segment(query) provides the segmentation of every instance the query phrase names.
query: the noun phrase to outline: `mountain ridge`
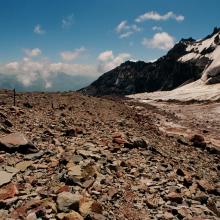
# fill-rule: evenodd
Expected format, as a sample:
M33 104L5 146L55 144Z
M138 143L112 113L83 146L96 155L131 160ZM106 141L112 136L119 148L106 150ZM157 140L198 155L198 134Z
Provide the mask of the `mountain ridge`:
M209 54L213 54L219 48L220 42L219 38L220 32L220 28L214 28L212 33L201 40L196 41L194 38L181 39L172 49L168 51L166 55L161 57L154 62L145 63L144 61L136 61L138 62L127 61L119 66L105 73L101 76L89 86L81 89L79 91L85 94L96 96L109 95L126 95L144 92L165 91L173 90L186 83L195 81L201 78L205 69L211 64L214 58ZM208 47L205 47L207 43Z

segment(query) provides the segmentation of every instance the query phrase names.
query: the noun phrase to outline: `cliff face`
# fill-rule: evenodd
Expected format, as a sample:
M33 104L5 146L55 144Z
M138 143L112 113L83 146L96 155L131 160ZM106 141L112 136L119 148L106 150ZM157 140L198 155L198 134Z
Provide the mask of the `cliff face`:
M183 39L172 48L166 55L151 63L146 63L142 61L135 62L127 61L109 72L105 73L90 85L80 90L82 92L89 95L93 95L97 96L102 95L124 95L145 92L149 92L167 90L171 90L183 85L201 78L203 72L212 62L215 58L213 56L219 48L220 41L219 40L220 29L215 28L211 35L209 35L203 39L198 41L191 38L187 39Z

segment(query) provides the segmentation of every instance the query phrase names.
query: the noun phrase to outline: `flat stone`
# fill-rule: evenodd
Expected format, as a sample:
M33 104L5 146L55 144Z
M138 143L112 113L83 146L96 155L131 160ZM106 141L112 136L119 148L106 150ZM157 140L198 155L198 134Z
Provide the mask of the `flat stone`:
M23 161L18 163L17 163L15 167L16 169L23 172L24 171L30 166L33 164L33 161Z
M14 133L10 134L1 138L0 139L0 150L2 150L11 153L17 152L24 153L33 153L38 151L38 149L30 142L27 139L23 134L19 133Z
M57 217L61 220L83 220L84 218L78 213L74 211L72 211L66 214L64 213L59 213Z
M16 173L20 171L16 168L11 166L5 166L5 170L10 173Z
M31 154L24 155L26 156L23 158L31 160L37 159L42 157L45 153L44 151L39 151L39 152Z
M95 159L99 159L102 157L100 155L96 154L95 154L91 151L83 150L79 150L77 151L78 153L79 154L85 157L85 158L90 157Z
M181 204L183 200L182 195L178 193L174 192L170 192L167 196L166 194L166 199L170 201L175 202Z
M76 165L73 163L69 162L66 167L67 167L68 170L70 174L71 172L71 175L77 176L81 176L82 174L81 166L80 165Z
M58 209L62 211L75 210L77 211L79 208L79 199L80 201L79 195L70 193L71 192L63 192L59 194L58 195L57 199Z
M87 189L91 187L95 181L95 179L93 178L86 180L83 184L82 186Z
M0 171L0 186L1 186L5 184L10 182L14 174L15 173L9 173L5 171Z
M203 190L209 192L215 191L213 190L215 189L213 185L206 180L199 180L198 183L199 187Z

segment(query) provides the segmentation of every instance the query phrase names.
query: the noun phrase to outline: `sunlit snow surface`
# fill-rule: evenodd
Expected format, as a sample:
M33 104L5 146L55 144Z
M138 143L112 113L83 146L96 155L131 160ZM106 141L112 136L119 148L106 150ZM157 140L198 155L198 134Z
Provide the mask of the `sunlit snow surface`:
M196 100L200 101L211 100L219 100L220 98L220 83L212 85L205 85L204 81L200 80L197 81L171 91L167 91L148 93L142 93L131 95L128 96L128 97L141 100L144 102L146 102L150 100L160 100L167 101L172 100L185 101Z

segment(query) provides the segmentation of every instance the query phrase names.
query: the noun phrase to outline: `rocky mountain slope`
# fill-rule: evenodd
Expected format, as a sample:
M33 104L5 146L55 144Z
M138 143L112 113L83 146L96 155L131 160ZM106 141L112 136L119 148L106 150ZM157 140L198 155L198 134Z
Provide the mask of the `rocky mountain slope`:
M169 136L158 128L157 123L162 121L157 116L165 117L164 121L169 122L166 118L178 120L176 114L165 112L149 105L141 105L124 100L111 100L85 96L75 93L17 93L16 106L12 106L13 100L11 91L0 91L0 219L4 220L13 219L23 219L32 220L43 219L84 220L101 220L118 219L122 220L175 219L219 219L220 215L219 149L215 148L206 140L205 133L199 134L191 132L191 137ZM205 125L212 128L210 119Z
M216 100L220 100L220 40L219 38L220 34L217 28L210 37L209 35L205 40L195 42L190 45L188 45L186 49L189 53L179 58L180 62L192 63L193 62L197 63L203 60L207 60L205 61L212 64L208 64L202 73L202 77L198 80L194 82L192 82L170 91L159 91L150 93L144 92L146 93L140 93L128 96L131 98L137 99L143 102L148 102L149 100L153 100L168 101L172 100L185 101L195 100L199 101ZM204 51L208 51L207 50L212 52L204 54L203 50Z
M214 61L218 58L220 46L220 29L215 28L212 34L201 40L197 41L191 38L187 39L183 39L178 43L164 56L152 63L146 63L142 61L135 62L127 61L114 69L104 74L95 81L89 86L80 90L82 92L91 95L122 95L146 92L172 90L184 84L195 81L201 78L204 70ZM209 78L209 83L219 82L219 73L217 70L213 79L213 74L208 74Z

